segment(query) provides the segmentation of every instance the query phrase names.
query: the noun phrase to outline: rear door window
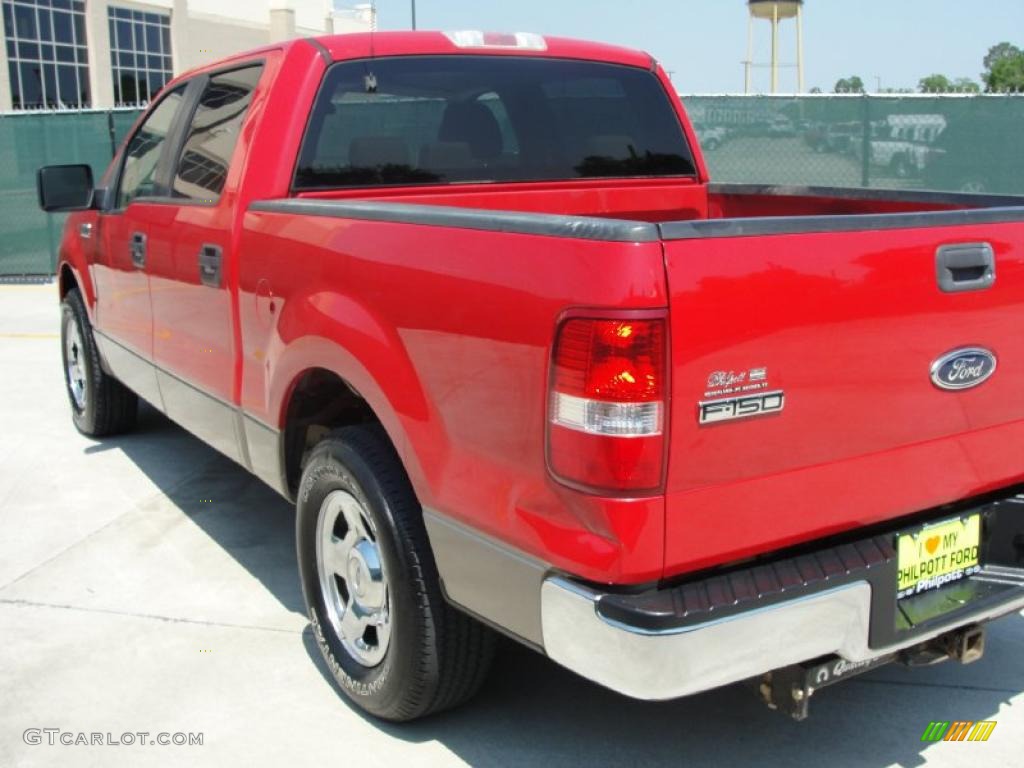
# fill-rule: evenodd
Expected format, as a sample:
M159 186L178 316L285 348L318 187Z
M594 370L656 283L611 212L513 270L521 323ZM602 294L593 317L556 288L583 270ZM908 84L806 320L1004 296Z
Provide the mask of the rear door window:
M335 64L328 72L313 110L297 166L295 185L299 189L464 182L494 182L626 177L693 176L696 168L676 113L658 78L647 69L601 63L537 58L461 55L389 58Z
M207 202L217 201L223 189L230 161L239 137L242 125L262 70L262 66L252 66L212 76L204 89L192 118L176 168L172 186L172 196Z

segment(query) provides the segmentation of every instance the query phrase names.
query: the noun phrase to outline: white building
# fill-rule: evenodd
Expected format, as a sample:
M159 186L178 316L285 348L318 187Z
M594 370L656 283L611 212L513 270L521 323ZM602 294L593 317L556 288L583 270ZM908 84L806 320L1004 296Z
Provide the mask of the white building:
M0 111L24 109L99 108L144 103L175 74L237 52L296 37L368 30L376 24L369 3L338 11L330 0L1 0L3 45L0 49Z

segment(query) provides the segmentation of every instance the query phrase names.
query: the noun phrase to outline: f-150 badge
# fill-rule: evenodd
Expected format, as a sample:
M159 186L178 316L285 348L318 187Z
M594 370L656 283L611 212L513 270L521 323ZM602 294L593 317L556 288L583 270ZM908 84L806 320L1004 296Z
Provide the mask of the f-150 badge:
M785 393L781 390L708 401L699 402L699 424L710 424L719 422L778 413L784 409Z
M716 371L709 375L704 400L698 403L698 420L701 425L752 417L779 413L784 409L785 397L783 390L769 390L768 371L762 367L739 372L731 371Z

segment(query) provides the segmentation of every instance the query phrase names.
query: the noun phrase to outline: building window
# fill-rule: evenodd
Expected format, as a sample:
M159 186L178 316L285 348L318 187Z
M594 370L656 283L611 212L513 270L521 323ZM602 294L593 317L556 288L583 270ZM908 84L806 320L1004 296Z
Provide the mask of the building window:
M171 53L170 18L168 14L141 11L109 6L108 12L114 95L116 105L134 105L148 102L172 77L173 71Z
M79 108L90 106L89 79L84 11L85 3L80 0L3 0L3 21L13 105L16 109Z

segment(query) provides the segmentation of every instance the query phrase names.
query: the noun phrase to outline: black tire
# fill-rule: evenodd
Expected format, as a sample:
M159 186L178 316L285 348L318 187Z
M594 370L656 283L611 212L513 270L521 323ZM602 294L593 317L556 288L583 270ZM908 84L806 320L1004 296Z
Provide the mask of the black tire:
M61 343L65 382L74 424L78 431L88 436L97 437L121 433L132 429L136 423L138 410L138 396L103 370L91 325L82 299L77 289L71 289L61 303ZM69 364L69 359L77 360L75 382L72 381L72 368Z
M437 569L423 521L421 508L397 454L381 428L363 425L344 428L331 433L312 450L304 467L297 502L297 554L304 596L315 639L339 687L360 709L383 719L399 722L412 720L462 704L478 691L490 667L496 643L493 631L450 606L442 596ZM325 535L318 525L321 514L329 515L329 494L338 498L350 493L368 519L384 574L389 636L382 660L372 666L358 660L332 624L327 605L332 596L325 594L318 567L317 541Z

